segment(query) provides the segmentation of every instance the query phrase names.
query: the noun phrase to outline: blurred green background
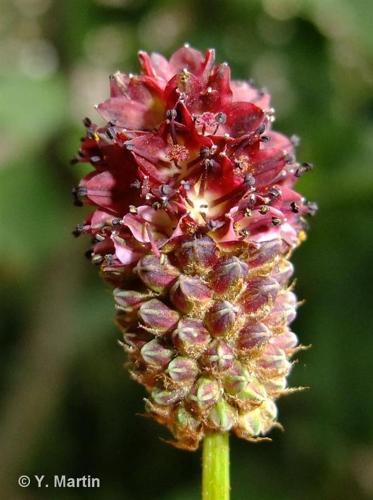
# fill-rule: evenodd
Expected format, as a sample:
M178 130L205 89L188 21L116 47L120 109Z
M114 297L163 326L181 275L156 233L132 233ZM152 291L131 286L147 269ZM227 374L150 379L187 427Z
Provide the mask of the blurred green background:
M159 440L167 435L163 429L141 416L143 391L123 371L124 356L115 343L119 336L113 324L113 305L109 289L100 282L96 270L82 258L88 242L71 238L71 230L85 215L70 204L70 190L79 177L79 170L67 163L78 147L84 115L96 118L93 106L108 94L108 74L117 69L136 72L136 53L139 48L170 53L186 40L199 49L216 46L219 61L230 61L235 78L251 78L270 89L277 112L276 128L302 137L298 158L316 163L315 171L300 181L299 188L309 198L318 201L321 211L312 221L308 241L295 253L298 297L307 299L294 326L303 344L313 344L312 350L302 353L290 379L293 385L311 385L311 390L280 401L280 419L287 432L273 431L273 442L255 445L232 439L232 500L361 500L373 498L373 395L372 386L373 328L370 286L373 281L373 187L372 164L373 142L373 4L371 0L192 0L178 1L153 0L0 0L0 275L1 279L0 422L0 496L5 500L21 499L190 500L199 499L200 455L176 450ZM101 489L55 490L17 487L19 474L44 474L89 475L101 478Z

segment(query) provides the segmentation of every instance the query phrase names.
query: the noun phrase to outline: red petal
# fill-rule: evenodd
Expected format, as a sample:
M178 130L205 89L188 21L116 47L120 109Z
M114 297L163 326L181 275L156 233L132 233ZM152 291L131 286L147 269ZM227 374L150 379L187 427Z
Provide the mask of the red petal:
M115 96L98 105L98 112L108 121L112 121L117 125L127 128L138 129L151 129L159 125L164 115L164 104L161 98L161 90L157 84L153 79L146 77L136 77L130 78L126 75L118 73L112 76L111 87L111 93Z
M203 89L203 83L201 80L190 72L186 74L178 73L168 82L164 92L164 98L167 104L168 109L174 108L179 101L182 95L183 100L191 111L200 111L200 95Z
M258 188L274 183L276 179L286 164L286 155L283 151L276 148L260 150L249 158L253 166L253 174L255 177L257 189Z
M171 57L169 61L170 66L175 73L176 73L186 68L190 72L198 75L203 67L204 59L201 52L189 47L182 47L175 52Z
M253 103L259 107L266 110L270 105L270 95L262 91L251 85L245 81L239 81L235 80L231 82L231 87L233 94L233 102L245 101Z
M233 103L224 110L227 116L225 127L226 130L231 136L235 137L253 132L260 126L264 119L264 114L262 110L254 104L245 102L236 102L238 103Z
M93 172L84 177L79 185L87 190L87 197L89 201L104 210L117 214L121 214L127 211L130 204L137 202L137 196L130 187L131 179L136 178L133 174L134 168L132 165L132 173L130 168L122 173L106 171L100 172Z
M136 262L141 258L142 254L132 248L128 245L127 245L126 241L113 235L112 234L112 239L114 243L115 250L115 254L118 259L123 265L127 265L132 264Z
M146 128L147 125L145 117L148 110L147 106L142 103L130 100L126 97L122 96L120 97L116 97L109 99L98 105L97 109L101 115L105 120L113 122L116 125L127 128L140 129Z
M208 82L208 91L205 92L201 99L204 105L204 110L216 112L222 111L222 109L230 104L232 100L232 92L230 86L230 67L225 63L219 65L214 68L211 76Z
M161 78L166 81L168 81L173 75L172 68L171 68L169 63L166 58L165 58L161 55L157 53L152 53L151 56L151 62L153 69L154 72L156 76Z
M146 159L154 164L156 164L160 161L168 162L167 153L167 148L169 145L158 135L150 133L146 133L131 140L126 142L125 144L129 151Z
M214 66L215 60L215 50L213 49L207 49L205 53L205 59L203 65L202 76L206 79L210 76L210 72L211 72Z

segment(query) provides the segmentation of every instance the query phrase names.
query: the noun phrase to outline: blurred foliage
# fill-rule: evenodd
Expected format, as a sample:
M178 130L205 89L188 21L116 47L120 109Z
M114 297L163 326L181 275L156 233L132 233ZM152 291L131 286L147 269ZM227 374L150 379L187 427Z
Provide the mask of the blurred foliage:
M371 312L373 189L372 163L373 103L373 3L369 0L216 0L154 1L138 0L0 0L0 183L1 367L0 472L2 498L17 499L198 500L200 456L175 450L157 438L167 434L154 423L135 415L142 412L142 389L130 381L122 368L123 354L116 346L118 335L111 320L113 308L109 290L105 290L95 272L82 258L85 242L72 240L69 232L84 214L69 205L69 192L80 173L67 165L78 144L82 116L94 116L93 105L107 96L107 75L118 68L135 72L137 48L168 53L186 41L198 48L216 47L219 60L231 62L235 78L254 77L258 84L269 87L278 116L277 129L302 136L298 158L313 161L318 168L299 183L303 194L320 202L319 216L311 221L310 238L295 255L298 295L308 299L293 326L304 344L314 344L311 350L300 354L291 379L293 385L309 385L312 389L280 402L280 418L287 432L273 432L272 444L252 445L232 438L232 500L294 500L319 498L325 500L365 500L373 497L373 402L371 384L371 360L373 356L372 316ZM17 486L18 474L64 474L76 476L86 473L101 478L101 489L68 490L22 489Z

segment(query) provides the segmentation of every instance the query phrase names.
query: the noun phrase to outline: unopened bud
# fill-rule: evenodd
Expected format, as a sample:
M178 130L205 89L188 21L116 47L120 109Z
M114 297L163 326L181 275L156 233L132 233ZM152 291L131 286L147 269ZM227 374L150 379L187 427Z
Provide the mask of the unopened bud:
M224 341L220 339L216 339L210 344L204 353L201 361L205 369L221 372L226 370L232 367L234 360L234 353L231 347Z
M261 434L266 434L274 424L275 420L277 417L277 408L275 404L271 399L266 399L259 407L244 413L239 416L237 425L235 429L238 435L242 437L247 438L258 436Z
M136 267L136 271L141 279L148 287L157 292L162 292L170 286L175 280L179 274L179 271L168 262L165 255L162 256L162 260L155 255L149 254L142 258L138 263Z
M248 273L248 265L234 256L233 256L217 263L213 268L211 281L213 289L219 294L227 294L235 296L240 291L242 284Z
M272 276L281 286L285 286L286 285L293 274L294 270L294 266L293 265L289 260L285 259L281 260Z
M181 400L185 395L183 391L179 389L172 390L168 390L157 387L155 387L151 393L152 400L157 404L163 406L169 406L174 404Z
M257 248L250 250L249 263L250 269L261 267L266 264L270 263L281 253L281 249L282 243L280 239L275 239L267 241L258 244Z
M149 293L143 293L132 290L124 290L119 288L115 288L113 292L114 298L116 305L117 309L121 310L127 313L131 313L137 310L145 301L149 300Z
M273 278L265 277L256 277L248 281L247 288L240 298L240 303L245 313L256 319L258 319L267 315L277 295L279 288L279 284Z
M173 342L176 348L183 354L197 359L205 350L211 339L211 336L204 326L202 321L194 319L183 319L179 321L177 328L172 335Z
M147 364L159 369L163 368L168 365L174 353L171 349L164 347L158 339L154 339L144 345L141 350L141 355L143 359Z
M295 319L296 315L297 299L294 293L289 291L285 291L278 295L274 304L274 306L266 319L266 322L273 331L277 333L281 333L284 327L289 324Z
M223 381L224 389L229 395L233 396L237 394L244 389L247 384L249 380L249 375L247 371L239 362L235 362L233 366L225 373Z
M279 374L287 374L290 370L291 364L288 360L286 355L284 351L274 345L269 344L265 349L262 355L257 363L259 367L265 370L269 370L275 372Z
M262 431L262 419L259 408L255 408L257 409L252 410L240 415L238 418L238 423L235 429L239 436L245 438L258 436Z
M171 288L170 293L170 297L173 304L182 312L186 314L193 312L200 312L201 315L210 302L212 297L212 292L210 288L202 282L199 278L181 275Z
M196 431L200 425L200 422L196 419L193 416L182 404L177 409L175 413L175 423L177 431L185 433L187 431Z
M214 242L211 238L205 236L200 238L191 238L183 242L177 253L178 261L186 273L196 272L198 274L205 274L214 266L217 261L217 248Z
M266 399L267 395L266 391L263 385L255 379L251 379L244 387L235 397L235 401L240 407L245 408L257 405L261 403Z
M123 335L124 342L128 345L135 348L140 349L153 338L150 333L143 330L136 330L138 331L129 332L125 332Z
M198 367L197 362L193 359L186 357L178 356L172 360L168 366L167 371L171 379L176 382L182 383L186 383L193 382L197 375L199 370Z
M238 336L236 345L240 353L240 354L244 356L248 354L252 355L256 352L260 351L269 341L271 337L271 333L269 329L262 323L255 321L250 321L241 329Z
M264 383L266 390L269 395L273 395L275 396L277 395L286 389L287 385L287 379L285 375L283 376L273 377L269 377Z
M224 337L228 336L231 332L235 324L237 315L237 310L236 306L226 300L215 302L215 303L207 313L205 317L205 323L210 332L212 336L217 337L224 336Z
M298 343L298 338L295 333L294 333L289 330L286 331L276 336L274 336L271 340L271 344L272 344L278 348L284 350L287 355L288 353L288 355L292 353L293 349L295 349Z
M217 431L224 432L228 431L235 425L237 417L237 411L231 406L222 398L211 408L211 409L207 417L207 422L210 427Z
M176 327L180 315L175 311L171 309L157 299L151 299L143 304L140 308L138 315L144 324L146 329L156 335L160 335Z
M220 396L220 387L217 381L213 378L201 377L197 381L191 392L190 399L193 406L198 410L203 411L212 406L217 402Z

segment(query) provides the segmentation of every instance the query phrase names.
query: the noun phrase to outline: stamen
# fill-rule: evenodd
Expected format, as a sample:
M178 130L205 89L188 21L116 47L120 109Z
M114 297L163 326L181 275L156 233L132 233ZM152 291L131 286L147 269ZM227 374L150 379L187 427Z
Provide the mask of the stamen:
M313 216L315 215L318 209L318 207L317 203L313 202L307 202L306 205L308 211L308 215Z
M105 130L107 136L112 140L115 138L115 134L116 135L114 130L113 127L110 127L106 129L106 132Z
M169 129L172 140L174 144L177 144L177 139L175 125L175 120L177 117L177 110L173 108L166 111L166 118L168 119L169 125Z
M244 177L244 184L248 187L254 187L256 183L255 177L250 173L246 173Z
M74 205L79 207L83 206L83 203L81 199L87 195L87 188L85 187L80 186L76 187L73 187L72 190L73 201Z
M281 219L277 217L272 217L272 224L275 226L277 226L281 224Z
M294 213L298 213L299 211L299 207L296 203L296 201L295 203L294 201L290 203L290 207L292 212Z
M78 224L74 230L73 229L72 233L74 237L79 237L84 230L84 225L82 224Z
M301 165L295 172L295 176L298 177L302 176L302 175L311 170L314 168L313 164L306 162L305 162L301 164Z
M270 198L272 202L273 201L281 197L281 193L282 194L280 189L276 187L272 187L268 192L267 194Z
M171 194L172 190L172 189L169 185L165 184L160 186L160 190L161 194L166 196Z
M299 146L300 142L300 140L299 136L298 136L294 134L290 137L290 140L293 146L295 147Z
M260 206L259 213L263 215L264 215L268 213L269 211L269 207L265 205L261 207Z

